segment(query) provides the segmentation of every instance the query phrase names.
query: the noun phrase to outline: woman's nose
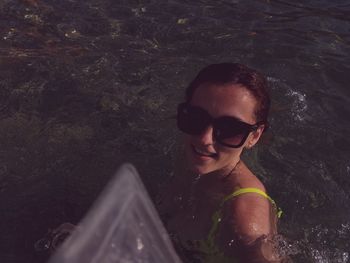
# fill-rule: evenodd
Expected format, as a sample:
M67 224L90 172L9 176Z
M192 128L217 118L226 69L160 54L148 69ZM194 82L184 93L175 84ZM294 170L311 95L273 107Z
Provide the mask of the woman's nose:
M200 143L204 145L212 145L214 143L213 134L213 128L210 124L202 133L203 134L198 135L197 137Z

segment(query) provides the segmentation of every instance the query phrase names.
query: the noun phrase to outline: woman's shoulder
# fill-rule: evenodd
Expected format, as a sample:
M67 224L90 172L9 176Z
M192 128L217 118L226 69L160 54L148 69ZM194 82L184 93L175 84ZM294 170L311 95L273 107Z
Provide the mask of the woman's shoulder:
M224 214L220 240L224 246L225 251L228 253L235 248L224 245L229 243L231 239L235 241L234 243L240 254L244 262L270 262L270 258L274 262L281 262L277 258L278 254L271 245L270 239L277 233L276 218L276 214L272 204L266 193L266 189L261 181L242 163L237 175L236 180L231 182L233 189L231 194L232 198L228 199L225 203L223 209Z
M240 236L245 237L249 240L254 240L263 235L267 235L273 232L271 228L271 205L269 200L266 196L266 190L262 182L247 168L243 162L241 163L235 179L231 181L232 190L231 194L232 198L227 198L227 201L224 206L226 217L230 223L230 226L234 232Z

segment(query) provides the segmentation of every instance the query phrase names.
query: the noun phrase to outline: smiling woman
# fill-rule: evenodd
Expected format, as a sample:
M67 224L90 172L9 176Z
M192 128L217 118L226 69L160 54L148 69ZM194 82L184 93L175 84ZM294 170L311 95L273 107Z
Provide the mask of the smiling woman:
M211 65L201 70L186 90L186 101L178 106L177 121L178 127L184 134L184 148L186 159L186 168L178 171L166 192L163 204L163 212L167 214L166 224L169 231L173 236L175 245L185 262L232 262L232 256L241 262L278 262L282 260L275 249L272 240L277 233L276 222L279 215L275 202L267 195L264 185L248 168L240 158L243 150L253 147L259 140L268 125L267 119L270 103L266 78L256 71L240 64L228 63Z

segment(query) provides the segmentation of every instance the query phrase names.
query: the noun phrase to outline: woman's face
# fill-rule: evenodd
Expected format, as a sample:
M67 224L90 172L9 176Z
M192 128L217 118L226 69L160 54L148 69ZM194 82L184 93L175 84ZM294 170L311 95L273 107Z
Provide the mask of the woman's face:
M201 135L190 135L186 134L185 144L188 163L191 169L195 172L201 174L206 174L217 170L230 171L238 163L242 151L245 147L250 148L258 141L263 131L263 127L258 128L258 130L251 132L243 145L238 148L232 148L224 146L217 142L213 137L213 129L210 125ZM235 84L218 85L212 84L203 84L195 90L190 105L202 108L210 114L212 118L227 116L233 117L246 123L254 125L257 121L254 113L257 102L253 95L244 86Z

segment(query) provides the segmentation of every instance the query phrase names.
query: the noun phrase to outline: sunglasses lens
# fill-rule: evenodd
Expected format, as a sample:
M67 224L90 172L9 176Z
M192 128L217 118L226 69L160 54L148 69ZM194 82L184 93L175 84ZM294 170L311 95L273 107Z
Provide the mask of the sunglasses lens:
M218 141L226 145L233 147L238 147L242 145L247 137L250 131L249 127L246 124L228 117L225 117L218 119L215 124L215 136Z
M202 133L209 124L210 120L207 115L205 111L201 109L196 107L192 107L185 104L181 104L178 106L177 119L177 124L179 129L183 132L192 135L198 135Z

